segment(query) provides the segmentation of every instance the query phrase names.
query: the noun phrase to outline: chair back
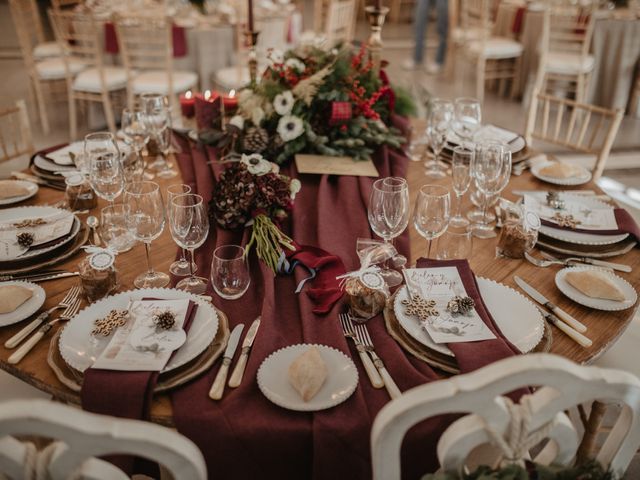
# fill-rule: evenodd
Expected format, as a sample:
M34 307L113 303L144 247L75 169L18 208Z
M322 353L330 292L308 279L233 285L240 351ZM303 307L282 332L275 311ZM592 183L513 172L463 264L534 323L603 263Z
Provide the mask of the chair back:
M623 116L623 109L608 109L588 104L584 104L571 100L541 93L536 89L533 93L525 130L525 139L529 145L536 140L568 148L577 152L595 155L597 159L592 170L594 180L600 177L604 169Z
M200 451L190 440L170 429L142 421L121 419L85 412L72 407L44 400L15 400L0 405L0 474L13 478L128 478L124 473L113 465L96 457L112 454L128 454L142 457L158 462L168 469L173 478L203 480L207 478L205 462ZM31 443L24 443L13 437L24 435L36 436L54 439L52 443L39 453Z
M331 0L314 0L313 15L313 32L323 32L328 18L329 9L332 2Z
M90 66L98 68L102 74L104 62L101 39L102 27L97 24L90 12L79 12L68 9L64 10L49 9L48 13L55 37L63 53L63 57L65 61L67 78L72 78L69 68L69 60L80 61L88 67ZM103 77L101 85L105 84Z
M76 7L84 4L84 0L51 0L52 9L57 12L68 10L72 10Z
M493 27L491 17L491 0L461 0L460 4L459 19L460 28L464 31L469 32L474 32L473 39L475 41L485 42L491 35ZM485 51L482 47L479 51Z
M0 110L0 163L6 162L24 156L31 156L35 151L26 105L24 100L18 100L14 106Z
M640 445L640 379L627 372L580 366L564 358L549 354L530 354L504 359L470 373L416 387L386 405L379 413L374 422L371 437L371 452L374 479L401 479L400 458L402 440L409 429L420 421L439 415L453 413L466 414L453 423L439 439L437 452L442 471L460 474L471 453L483 447L490 447L501 453L502 463L519 463L529 455L529 450L546 439L550 440L533 460L539 463L568 465L574 457L579 445L579 435L564 411L579 404L595 400L612 401L623 405L621 414L596 458L603 465L619 473L625 470ZM526 386L539 386L535 393L523 396L518 404L513 404L505 394Z
M572 5L566 2L552 4L544 11L543 32L541 50L541 55L547 54L551 52L578 54L583 58L588 55L593 34L595 19L593 4L584 6Z
M335 44L339 42L343 42L348 43L352 41L354 34L356 11L356 0L332 0L329 6L325 28L325 35L329 44Z
M22 55L28 66L32 67L35 62L33 52L34 48L39 44L45 41L40 14L35 0L9 0L10 10L15 27Z

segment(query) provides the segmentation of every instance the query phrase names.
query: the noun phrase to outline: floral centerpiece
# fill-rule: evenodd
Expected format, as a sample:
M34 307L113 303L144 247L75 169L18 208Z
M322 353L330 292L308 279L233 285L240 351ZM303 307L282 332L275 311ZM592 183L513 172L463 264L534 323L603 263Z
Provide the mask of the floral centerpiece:
M214 136L215 142L224 142L217 146L231 146L237 153L260 153L279 165L285 163L298 153L307 153L367 159L381 144L399 148L404 140L399 131L391 126L391 113L397 111L395 105L407 107L407 101L396 101L396 94L383 71L379 73L374 70L364 44L358 52L346 45L326 50L315 44L304 44L283 54L272 50L268 54L269 65L258 82L244 88L238 93L239 105L238 114L231 119L228 134L223 137ZM207 135L200 135L205 142Z
M301 186L299 181L279 173L279 167L258 154L242 155L241 160L233 163L223 171L215 187L209 210L218 225L227 229L245 228L245 226L252 226L251 238L245 249L247 254L255 244L257 256L261 259L275 272L284 248L294 250L291 239L281 231L277 224L286 218L293 207L294 199Z

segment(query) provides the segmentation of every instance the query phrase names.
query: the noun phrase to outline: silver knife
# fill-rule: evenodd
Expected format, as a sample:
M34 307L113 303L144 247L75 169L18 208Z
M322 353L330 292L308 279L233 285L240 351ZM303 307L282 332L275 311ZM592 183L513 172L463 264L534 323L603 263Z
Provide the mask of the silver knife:
M250 351L261 322L261 318L259 315L251 325L244 339L242 346L241 355L238 360L229 380L228 387L235 388L241 384Z
M555 315L549 312L540 306L536 306L545 319L554 325L568 336L573 340L583 347L587 348L592 345L592 341L588 338L577 331L562 321Z
M626 272L628 273L632 271L632 268L628 265L605 261L594 259L587 257L572 257L561 259L554 256L546 252L542 251L542 256L550 260L558 260L563 262L567 265L573 265L581 263L586 264L608 268L615 270Z
M209 392L209 397L214 400L218 400L222 398L224 390L229 367L236 349L239 343L240 338L245 324L238 324L233 330L230 336L223 358L223 362L217 374Z
M45 273L36 275L26 276L27 275L22 276L16 275L17 276L8 275L0 276L0 281L22 281L39 282L62 278L71 277L79 275L79 272L68 272L61 272Z
M54 189L63 191L67 188L61 184L59 185L40 178L32 175L25 174L21 172L11 172L12 176L18 179L29 181Z
M569 314L551 302L545 297L541 293L519 277L517 276L513 276L515 281L521 289L537 302L547 308L563 321L579 332L584 332L588 329L584 325Z

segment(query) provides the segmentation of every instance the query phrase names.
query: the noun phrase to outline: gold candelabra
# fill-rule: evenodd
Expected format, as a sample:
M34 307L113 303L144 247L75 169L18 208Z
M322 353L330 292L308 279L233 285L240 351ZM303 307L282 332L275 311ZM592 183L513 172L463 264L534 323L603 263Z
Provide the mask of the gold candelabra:
M382 46L383 46L381 33L385 18L389 11L389 8L375 5L365 7L365 11L370 25L371 31L368 43L369 43L370 56L375 70L379 71L380 67Z
M246 30L245 33L246 44L249 48L248 65L251 84L255 84L257 79L257 59L256 46L259 33L260 32L256 31Z

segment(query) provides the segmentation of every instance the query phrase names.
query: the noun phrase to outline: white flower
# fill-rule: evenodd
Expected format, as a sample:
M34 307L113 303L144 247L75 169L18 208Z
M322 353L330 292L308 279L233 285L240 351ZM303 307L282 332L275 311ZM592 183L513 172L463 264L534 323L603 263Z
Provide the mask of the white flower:
M235 115L230 119L229 124L234 126L241 130L244 128L244 118L240 115Z
M290 58L285 61L285 66L294 70L298 72L302 72L304 71L306 67L304 63L300 60L296 58Z
M261 176L271 172L272 170L272 163L265 159L262 155L258 154L253 154L249 155L243 154L240 161L245 165L250 173L257 176Z
M276 112L280 115L289 115L291 112L295 102L293 94L290 90L288 90L275 96L275 98L273 102L273 106Z
M292 179L290 185L291 199L294 200L296 195L301 189L301 182L297 179Z
M265 115L265 113L263 109L259 107L257 107L252 110L251 115L251 119L254 125L259 126Z
M288 142L293 140L300 136L304 131L304 127L303 123L301 119L295 116L291 115L286 115L281 117L278 123L277 131L281 137L284 142Z
M276 64L282 64L284 61L284 54L281 50L272 48L268 50L267 57L270 62L271 67L272 66Z

